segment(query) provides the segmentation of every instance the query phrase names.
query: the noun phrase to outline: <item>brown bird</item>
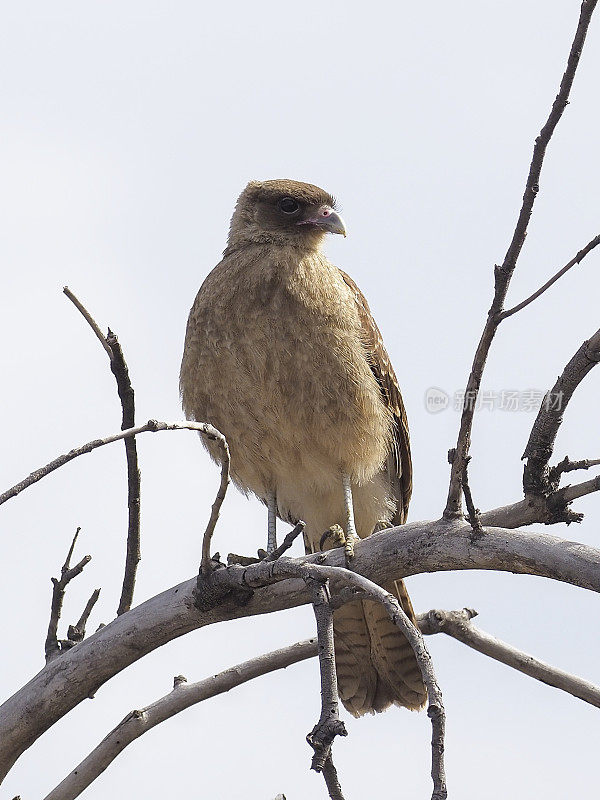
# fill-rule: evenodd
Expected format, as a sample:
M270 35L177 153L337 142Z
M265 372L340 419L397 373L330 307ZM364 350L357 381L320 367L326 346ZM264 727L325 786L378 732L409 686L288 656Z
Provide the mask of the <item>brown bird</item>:
M211 423L225 435L231 450L231 477L242 491L255 493L268 507L268 550L274 550L276 516L290 522L305 520L305 543L309 553L339 545L334 532L345 529L348 553L357 532L362 539L384 525L404 523L413 484L407 419L396 377L366 300L351 278L328 261L320 250L326 232L346 234L332 196L314 185L288 180L250 182L237 201L222 261L207 275L189 315L180 379L183 407L188 418ZM426 692L412 649L378 603L357 600L334 611L335 650L339 692L345 706L354 716L385 710L391 703L417 710L425 704ZM384 588L396 595L413 621L415 615L401 579ZM208 442L210 454L218 461L220 452Z

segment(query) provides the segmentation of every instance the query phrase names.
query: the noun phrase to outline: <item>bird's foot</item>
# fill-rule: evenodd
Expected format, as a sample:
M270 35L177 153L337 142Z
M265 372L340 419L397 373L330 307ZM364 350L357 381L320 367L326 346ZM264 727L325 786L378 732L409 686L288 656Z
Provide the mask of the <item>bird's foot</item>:
M346 535L342 527L337 524L335 524L328 528L322 536L319 543L319 550L330 549L341 546L345 546L346 542ZM330 542L329 547L324 547L327 542Z
M329 548L344 546L344 548L347 567L354 556L354 548L356 543L360 541L360 537L353 531L346 532L340 525L335 524L326 531L321 538L319 545L320 550L328 549L325 545L330 542Z
M393 527L393 525L389 521L381 519L383 520L378 520L373 530L373 533L377 533L383 530Z

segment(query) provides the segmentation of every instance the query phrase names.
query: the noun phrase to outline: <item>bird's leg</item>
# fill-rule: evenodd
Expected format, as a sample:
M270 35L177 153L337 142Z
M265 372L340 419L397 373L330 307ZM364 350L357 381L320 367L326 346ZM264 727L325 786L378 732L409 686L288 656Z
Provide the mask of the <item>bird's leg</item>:
M268 491L267 496L268 522L267 555L271 553L277 548L276 530L277 510L276 496L274 491Z
M342 480L345 512L346 516L346 530L345 553L346 561L349 562L354 556L354 546L360 539L357 533L354 518L353 502L350 478L347 474L342 474Z

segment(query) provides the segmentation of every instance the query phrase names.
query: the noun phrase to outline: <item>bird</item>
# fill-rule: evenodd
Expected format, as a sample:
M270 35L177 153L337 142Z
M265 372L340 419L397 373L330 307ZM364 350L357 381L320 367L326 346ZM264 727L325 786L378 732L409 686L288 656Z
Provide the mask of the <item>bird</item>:
M267 505L267 551L276 549L276 518L292 523L303 520L306 551L311 553L339 546L341 537L351 558L354 540L405 522L412 490L412 469L407 416L396 376L368 304L356 283L321 252L326 233L347 235L333 196L315 185L288 179L250 181L236 201L223 258L202 283L189 314L180 375L181 400L186 418L211 424L224 434L229 445L231 478L242 492L255 495ZM380 603L359 600L347 603L334 611L335 656L339 696L346 709L356 718L395 705L417 710L425 705L427 694L413 650ZM383 586L396 597L415 625L414 610L402 579ZM204 442L212 458L219 463L223 453L213 442Z

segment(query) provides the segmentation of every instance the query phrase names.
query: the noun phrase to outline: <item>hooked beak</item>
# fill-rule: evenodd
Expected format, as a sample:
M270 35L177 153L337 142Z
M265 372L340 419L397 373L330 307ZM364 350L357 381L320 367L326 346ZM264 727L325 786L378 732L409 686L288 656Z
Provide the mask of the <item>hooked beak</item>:
M307 224L316 226L325 231L346 236L346 231L344 223L341 217L328 205L322 205L297 224L302 225Z

